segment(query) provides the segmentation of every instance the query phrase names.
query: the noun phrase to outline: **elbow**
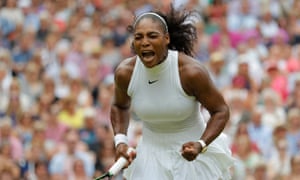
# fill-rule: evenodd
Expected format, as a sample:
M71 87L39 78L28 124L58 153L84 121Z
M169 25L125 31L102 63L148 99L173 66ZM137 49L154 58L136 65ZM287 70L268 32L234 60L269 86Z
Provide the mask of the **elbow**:
M230 109L228 105L226 103L223 108L224 116L224 120L226 124L229 120L230 118Z
M224 104L218 107L218 108L211 112L211 117L212 117L220 122L225 125L229 121L230 117L230 109L228 105L226 104Z
M113 109L124 110L128 110L130 107L130 103L121 105L119 104L113 103L111 107Z

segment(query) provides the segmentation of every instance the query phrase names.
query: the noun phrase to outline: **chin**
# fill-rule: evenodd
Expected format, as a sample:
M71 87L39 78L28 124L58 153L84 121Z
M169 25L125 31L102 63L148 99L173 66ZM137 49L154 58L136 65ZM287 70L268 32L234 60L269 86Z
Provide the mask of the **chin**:
M148 67L146 68L151 68L157 65L156 61L155 60L155 59L148 61L150 60L146 61L142 59L141 58L143 65L144 63L144 66Z
M144 62L143 61L144 66L148 67L146 68L151 68L155 66L155 64L152 64L148 63L148 64Z

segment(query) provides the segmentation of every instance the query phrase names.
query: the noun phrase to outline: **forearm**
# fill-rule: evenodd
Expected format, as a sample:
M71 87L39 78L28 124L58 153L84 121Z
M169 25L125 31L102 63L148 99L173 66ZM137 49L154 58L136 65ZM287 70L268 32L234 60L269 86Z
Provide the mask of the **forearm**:
M221 107L217 112L211 113L211 116L208 122L205 130L200 138L200 139L204 140L207 145L209 145L213 140L219 136L224 129L229 118L229 110L228 106L225 105Z
M115 105L112 105L111 112L111 121L113 130L115 135L119 133L123 134L127 134L128 124L129 126L129 121L130 117L129 108L121 108Z

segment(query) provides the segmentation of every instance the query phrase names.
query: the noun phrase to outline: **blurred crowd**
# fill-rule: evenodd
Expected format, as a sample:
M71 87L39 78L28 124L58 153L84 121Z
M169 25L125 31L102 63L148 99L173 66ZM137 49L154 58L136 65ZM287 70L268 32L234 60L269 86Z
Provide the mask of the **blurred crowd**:
M173 2L175 7L198 11L198 15L191 22L197 27L198 37L195 47L195 58L206 65L213 81L223 94L231 110L231 117L224 131L229 137L233 156L238 160L232 170L233 180L254 180L258 179L271 180L300 179L300 0L177 0L173 1L143 0L2 0L0 6L0 160L0 180L7 180L62 180L89 180L104 173L115 161L113 135L110 123L110 109L114 88L114 70L120 61L133 55L131 48L131 37L126 28L142 12L158 9L165 12L169 7L169 3ZM140 121L132 112L132 120L128 133L130 145L134 147L142 134ZM209 114L202 108L204 119L209 119ZM122 179L120 175L114 179Z

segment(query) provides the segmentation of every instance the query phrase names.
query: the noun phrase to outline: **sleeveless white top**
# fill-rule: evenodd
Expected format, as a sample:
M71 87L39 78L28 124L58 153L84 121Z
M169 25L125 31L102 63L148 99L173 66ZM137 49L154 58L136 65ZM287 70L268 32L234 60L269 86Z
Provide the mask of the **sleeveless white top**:
M143 65L138 57L128 89L128 94L132 100L132 107L140 119L144 121L144 125L151 129L152 131L161 132L171 132L182 131L195 125L196 122L203 119L200 118L199 104L194 97L187 95L182 88L179 75L178 64L178 52L170 50L168 54L167 59L160 64L152 68L148 68ZM202 131L203 127L199 130Z
M181 85L178 66L178 52L169 50L167 59L160 64L152 68L145 67L138 56L128 88L128 94L131 98L132 108L143 123L143 135L137 147L137 154L136 158L128 168L123 172L127 180L198 180L207 179L211 180L218 179L229 179L230 175L229 168L233 162L225 135L221 135L213 142L209 146L206 152L197 156L197 159L191 162L183 158L180 151L183 143L199 140L205 128L205 124L200 113L200 103L196 101L195 97L189 96L185 93Z

